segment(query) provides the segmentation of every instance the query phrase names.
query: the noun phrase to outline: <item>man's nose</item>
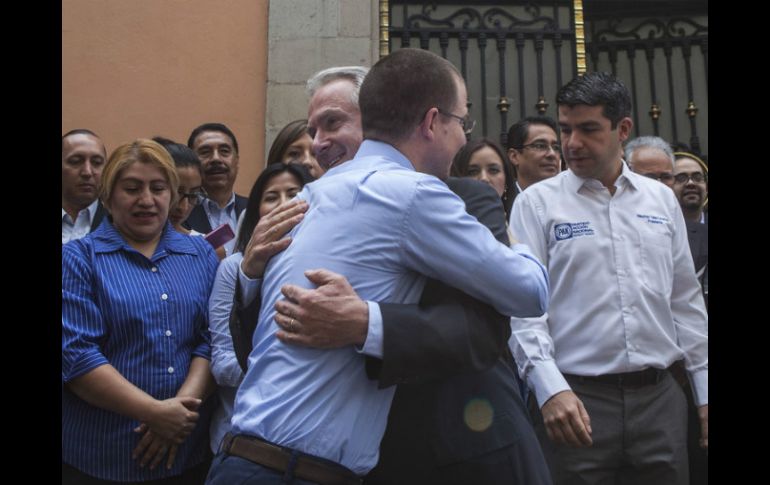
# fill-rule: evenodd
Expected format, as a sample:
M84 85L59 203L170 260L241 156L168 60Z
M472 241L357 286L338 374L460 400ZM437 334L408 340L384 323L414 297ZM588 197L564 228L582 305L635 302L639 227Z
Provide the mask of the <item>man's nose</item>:
M328 141L321 130L317 130L313 138L312 147L311 145L313 155L316 157L325 149L330 145Z
M81 175L85 178L89 178L93 176L94 174L93 166L92 166L91 162L87 160L82 166Z
M564 138L562 140L563 146L570 150L574 150L582 147L583 145L581 137L574 132L570 134L565 136L563 135Z

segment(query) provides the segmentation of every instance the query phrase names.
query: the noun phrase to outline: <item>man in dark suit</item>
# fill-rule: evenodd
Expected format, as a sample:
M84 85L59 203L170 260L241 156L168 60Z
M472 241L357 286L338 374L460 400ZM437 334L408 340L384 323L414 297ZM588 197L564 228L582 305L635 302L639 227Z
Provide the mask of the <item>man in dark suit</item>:
M188 146L194 151L201 161L203 178L202 183L208 197L203 203L195 207L185 223L186 227L202 233L207 233L224 223L229 224L234 233L237 228L238 215L246 208L247 198L234 193L233 188L238 172L239 155L236 137L228 127L219 123L205 123L194 129L188 140Z
M449 286L435 280L428 280L419 305L380 304L385 342L383 359L368 358L367 369L370 377L379 380L380 387L398 384L380 451L380 462L367 478L366 484L419 484L423 483L462 484L535 484L550 483L550 478L519 391L519 383L512 357L505 342L510 333L509 319L497 313L490 307ZM495 192L471 179L450 179L446 183L466 204L466 210L489 228L500 242L508 244L504 213ZM452 366L452 360L459 358L463 364Z
M366 366L369 377L378 380L381 388L398 384L380 451L380 463L365 480L371 484L448 483L508 484L515 483L538 484L551 483L548 470L521 398L512 360L506 343L510 333L509 319L499 314L490 306L435 280L428 280L419 304L379 304L383 331L383 359L367 357ZM275 305L281 317L275 320L287 331L277 334L283 341L313 347L330 348L348 345L350 334L366 334L369 322L368 305L358 297L342 276L326 271L317 289L309 290L287 285L284 292L289 300ZM503 207L494 189L472 179L448 179L447 183L466 203L467 211L488 227L502 243L508 244ZM350 136L351 130L340 129L341 134L318 131L313 147L331 153L348 153L352 156L360 143L360 122L351 121L359 136ZM347 73L322 73L309 80L311 94L326 85L348 79L356 89L360 86ZM234 305L243 322L253 321L256 311ZM318 113L324 113L324 103L314 97L311 101L311 120L314 114L314 101L319 105ZM236 349L251 346L235 337L237 330L234 335Z
M85 129L75 129L62 136L62 244L84 236L98 227L106 212L98 198L98 194L102 169L106 160L106 149L101 139L92 131Z

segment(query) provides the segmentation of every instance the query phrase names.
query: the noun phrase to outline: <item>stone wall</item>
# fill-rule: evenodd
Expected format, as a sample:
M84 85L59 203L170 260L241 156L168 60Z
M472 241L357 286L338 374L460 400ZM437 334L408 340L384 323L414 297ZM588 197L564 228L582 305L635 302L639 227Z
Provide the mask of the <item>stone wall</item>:
M378 0L271 0L269 4L268 35L268 59L265 154L267 153L276 135L288 122L307 116L308 97L305 92L305 81L316 71L332 66L353 65L371 66L378 56Z

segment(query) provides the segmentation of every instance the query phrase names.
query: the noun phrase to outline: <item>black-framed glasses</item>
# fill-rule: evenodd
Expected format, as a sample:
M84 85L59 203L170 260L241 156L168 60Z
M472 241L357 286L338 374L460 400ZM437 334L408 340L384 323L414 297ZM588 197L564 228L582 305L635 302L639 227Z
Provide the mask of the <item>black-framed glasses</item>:
M675 178L673 174L669 172L665 172L661 173L649 173L641 174L654 180L656 180L666 184L671 184Z
M519 147L513 147L520 150L528 148L538 152L547 152L550 147L555 153L560 154L561 152L561 145L556 142L550 144L544 141L535 141L535 142L528 144L523 145Z
M701 172L694 172L692 173L680 173L675 175L674 179L677 184L684 184L691 180L695 183L703 183L706 179L705 175Z
M202 203L207 196L206 192L202 189L199 191L187 193L179 191L180 199L186 199L191 206L196 206Z
M476 120L472 119L467 115L463 117L456 115L441 109L442 108L437 108L440 114L447 116L457 119L461 125L466 135L470 135L476 124Z

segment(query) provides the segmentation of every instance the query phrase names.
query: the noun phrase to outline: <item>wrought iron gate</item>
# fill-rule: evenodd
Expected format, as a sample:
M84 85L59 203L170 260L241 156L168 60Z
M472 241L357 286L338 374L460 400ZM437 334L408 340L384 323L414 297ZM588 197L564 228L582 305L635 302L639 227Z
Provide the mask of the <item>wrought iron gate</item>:
M470 110L479 121L482 136L499 136L501 143L505 144L508 126L519 118L536 113L556 116L554 97L559 87L577 74L573 32L571 3L563 0L550 2L551 6L535 5L513 5L509 2L484 1L484 8L458 7L450 2L426 5L414 5L410 2L390 0L390 50L405 47L418 47L437 52L458 66L468 86ZM516 76L505 76L515 71ZM509 121L509 112L514 116Z
M447 0L440 2L420 2L405 0L380 0L381 25L380 40L381 54L403 47L418 47L438 53L458 66L468 86L470 109L479 122L481 136L497 136L505 145L507 128L521 117L543 113L556 119L555 95L558 88L585 69L610 71L622 78L632 92L634 108L635 135L657 134L672 142L687 141L695 152L702 155L707 150L706 139L698 133L707 133L708 94L707 87L707 26L686 17L639 19L644 12L637 7L632 12L626 3L601 2L603 10L590 0L492 1L469 2ZM636 52L645 53L646 65L636 60ZM650 7L660 10L662 2L649 2ZM633 18L617 19L627 11ZM701 55L696 59L693 53L698 47ZM583 41L588 61L583 56ZM584 2L586 6L585 16L581 9ZM648 118L642 113L648 108Z

